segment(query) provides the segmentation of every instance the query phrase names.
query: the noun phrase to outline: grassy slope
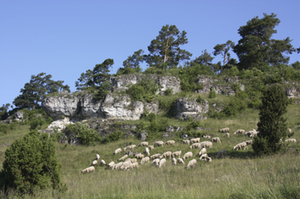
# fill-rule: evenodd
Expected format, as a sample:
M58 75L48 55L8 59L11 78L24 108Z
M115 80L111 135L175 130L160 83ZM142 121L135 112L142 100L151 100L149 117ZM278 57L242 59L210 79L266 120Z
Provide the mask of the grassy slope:
M239 142L250 139L242 135L234 136L233 131L241 128L248 130L255 128L258 121L258 111L252 110L248 110L233 118L220 120L208 119L202 123L211 128L210 134L221 138L222 143L214 144L213 148L208 149L208 153L213 159L212 163L202 162L198 161L196 168L187 170L181 165L173 166L170 160L167 160L167 165L163 168L159 169L146 164L130 171L115 171L108 170L100 166L96 166L96 171L88 174L82 174L81 170L89 166L97 153L108 163L113 160L116 161L122 154L114 156L112 155L115 149L120 147L123 148L124 143L140 144L140 141L134 138L123 140L108 144L88 147L82 146L73 146L62 144L57 144L57 152L58 158L62 166L62 181L67 183L69 190L62 198L300 198L300 158L299 154L287 153L282 153L262 158L255 158L251 147L245 151L232 151L232 147ZM19 126L16 130L6 135L0 133L0 170L4 159L4 152L6 148L5 143L11 143L16 139L21 137L28 132L28 126ZM300 141L300 130L296 128L299 126L300 110L300 105L290 105L288 108L287 120L288 126L296 133L293 137ZM190 150L188 145L181 144L179 138L171 138L177 141L175 146L170 146L156 147L150 154L181 150L183 154L188 151L193 151L195 159L199 149L194 149ZM50 190L38 192L35 198L48 198L59 197L59 195L53 195ZM229 157L222 159L215 159L216 153L225 148L229 153ZM225 138L223 134L216 131L224 127L229 127L231 130L231 138ZM292 147L300 150L300 142L287 145L290 149ZM169 124L178 126L175 120L171 119ZM133 150L143 152L145 148L139 147ZM11 198L15 195L11 193ZM32 198L32 196L27 196L27 198ZM154 143L153 139L150 143Z

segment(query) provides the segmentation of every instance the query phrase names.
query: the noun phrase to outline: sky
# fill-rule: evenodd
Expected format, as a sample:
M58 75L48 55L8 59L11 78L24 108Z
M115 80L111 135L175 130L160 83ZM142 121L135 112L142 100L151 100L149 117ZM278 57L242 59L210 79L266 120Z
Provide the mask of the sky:
M20 89L30 81L32 75L36 75L42 72L52 75L52 80L63 80L65 84L69 85L72 92L76 91L75 83L82 73L109 58L114 59L114 64L110 74L115 74L122 65L124 61L136 51L140 49L144 50L145 54L149 53L147 48L165 24L176 25L179 31L187 31L188 43L180 47L192 53L192 59L200 56L205 49L211 54L215 45L224 43L229 39L237 44L240 37L237 30L257 15L261 19L264 13L270 14L275 13L282 23L275 27L277 34L273 35L273 39L284 39L289 36L292 40L291 44L296 48L300 48L300 16L299 12L300 0L184 0L83 0L0 0L0 105L8 103L12 104L13 100L20 94ZM290 57L290 64L300 60L300 54L293 53ZM216 57L212 63L220 62L222 57ZM142 64L143 69L147 68L147 64ZM233 58L237 57L231 52Z

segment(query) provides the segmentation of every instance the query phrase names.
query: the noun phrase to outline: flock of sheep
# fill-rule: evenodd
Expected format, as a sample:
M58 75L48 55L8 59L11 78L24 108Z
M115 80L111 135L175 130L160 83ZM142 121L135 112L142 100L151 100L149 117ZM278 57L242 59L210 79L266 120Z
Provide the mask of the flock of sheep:
M185 153L181 159L181 150L173 152L167 151L161 154L159 153L150 155L150 150L154 150L154 147L158 147L166 145L175 145L175 140L169 140L165 142L161 141L155 141L153 145L149 145L148 142L141 142L138 147L145 147L144 153L139 152L133 154L134 158L130 158L128 153L119 158L117 164L113 161L108 164L102 159L100 161L100 155L96 153L96 159L92 162L92 166L82 170L82 173L87 172L87 173L95 170L95 165L99 163L104 166L110 169L115 170L115 169L126 170L137 168L139 165L138 160L140 160L140 166L146 163L150 163L150 160L152 160L151 164L159 168L165 165L168 158L172 160L173 165L181 164L185 165L185 160L193 157L193 153L189 152ZM199 153L197 154L200 160L208 162L212 162L212 158L208 156L206 148L210 148L213 146L213 142L220 143L221 141L219 137L212 137L208 135L204 135L203 138L212 139L209 141L204 141L200 142L200 138L192 138L188 140L182 140L182 143L190 145L189 149L200 149ZM250 131L246 132L242 128L233 133L234 135L243 134L251 138L257 135L259 132L254 129ZM247 149L249 145L253 144L253 139L239 143L233 147L233 150ZM119 154L124 151L132 150L137 147L135 144L126 147L122 149L120 148L116 149L113 154L115 155ZM192 159L187 164L186 168L191 168L195 166L197 162L197 159ZM229 129L228 127L219 130L219 132L225 133L225 137L230 138ZM227 150L223 150L217 153L217 158L227 155ZM286 142L296 142L296 139L287 139Z

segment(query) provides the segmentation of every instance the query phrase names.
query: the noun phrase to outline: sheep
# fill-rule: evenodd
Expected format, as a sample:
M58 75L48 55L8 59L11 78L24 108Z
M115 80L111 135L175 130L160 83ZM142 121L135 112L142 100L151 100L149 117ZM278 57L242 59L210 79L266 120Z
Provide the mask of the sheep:
M201 142L201 147L199 148L211 148L213 146L212 142L208 141L205 141Z
M119 153L123 151L121 150L123 149L119 148L115 150L114 155L115 155Z
M146 146L145 151L146 156L150 156L150 152L148 146L147 148Z
M196 163L197 163L196 159L192 159L191 162L190 160L186 168L188 169L189 168L195 167Z
M243 129L239 129L233 133L235 134L233 135L241 134L245 134L245 130Z
M192 149L197 148L201 148L201 143L194 143L188 148Z
M192 152L188 152L184 154L183 159L185 159L189 158L193 156L193 153Z
M223 157L227 156L228 152L227 150L222 150L218 152L216 157L219 158L223 158Z
M98 154L96 154L96 160L99 160L100 159L100 155Z
M245 151L245 148L249 148L247 147L247 143L245 142L241 142L243 143L240 143L234 146L233 149L234 150L238 150L243 148Z
M150 161L150 158L149 157L146 157L142 158L142 159L140 163L141 164L142 164L146 163Z
M178 158L177 160L178 164L185 164L182 158Z
M259 132L254 129L252 129L252 130L245 133L245 136L247 136L251 138L252 138L258 134L258 133Z
M161 159L157 158L152 161L152 165L158 166L160 161L160 160Z
M203 161L212 162L212 158L207 155L208 154L203 154L199 159Z
M162 141L156 141L154 144L154 146L163 146L164 144L164 142Z
M175 143L175 141L173 140L169 140L164 143L166 145L174 145Z
M176 157L180 157L181 155L181 149L180 151L176 151L172 153L172 157L175 158Z
M141 146L148 146L148 142L141 142L138 146L140 147Z
M285 142L292 142L296 143L297 142L296 139L292 138L290 139L286 139Z
M249 140L245 141L247 145L252 145L253 144L253 140Z
M118 161L123 161L129 156L127 154L118 159Z
M95 171L95 167L93 166L89 166L91 167L87 167L87 168L82 170L81 172L84 173L85 172L89 173L90 172Z
M152 149L153 151L154 147L153 145L149 145L148 147L151 151Z
M202 148L199 153L198 155L201 156L201 155L206 154L207 151L206 148Z
M288 128L288 133L292 133L292 129L290 128Z
M133 163L137 162L137 159L135 158L130 158L130 162Z
M138 167L138 163L136 162L134 163L132 163L127 169L139 168Z
M183 144L190 144L190 140L182 140Z
M114 167L113 165L112 170L119 169L120 169L120 168L123 164L125 162L120 162L116 164L114 164Z
M109 163L108 166L110 169L113 169L113 167L115 164L115 162L113 161Z
M144 158L144 155L140 153L136 154L135 153L135 157L138 159L140 159Z
M218 137L213 137L211 140L211 142L214 142L221 143L220 138Z
M102 159L101 158L100 164L102 165L106 165L106 162Z
M167 158L167 157L171 158L172 152L170 151L168 151L164 153L163 152L162 157Z
M204 135L201 137L208 139L210 139L212 137L208 135Z
M149 157L152 159L155 159L160 157L160 154L155 154Z
M96 166L94 165L98 164L98 162L99 161L95 160L92 162L92 166Z
M172 158L172 164L175 165L177 164L177 162L176 158Z
M200 142L200 138L194 138L190 139L190 141L191 145L192 143L196 143Z
M165 166L166 160L165 158L164 158L162 159L161 159L159 163L158 168L161 168L164 164Z
M125 151L129 149L133 149L137 146L135 145L131 145L126 147L123 149Z
M125 170L132 164L131 161L125 161L127 162L123 162L123 164L119 167L120 168L118 169Z
M218 131L222 133L229 132L229 128L227 126L226 128L221 129Z
M226 138L229 138L230 136L229 132L228 134L227 132L225 135Z

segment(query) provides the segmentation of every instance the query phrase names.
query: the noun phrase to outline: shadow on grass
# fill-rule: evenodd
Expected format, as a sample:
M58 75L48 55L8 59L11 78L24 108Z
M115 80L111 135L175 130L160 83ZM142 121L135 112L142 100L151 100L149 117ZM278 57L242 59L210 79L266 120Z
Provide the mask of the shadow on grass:
M209 156L216 159L227 158L245 159L248 159L257 158L257 157L253 151L228 151L227 155L222 156L224 157L217 158L217 156L218 152L212 153L208 153L208 157Z

